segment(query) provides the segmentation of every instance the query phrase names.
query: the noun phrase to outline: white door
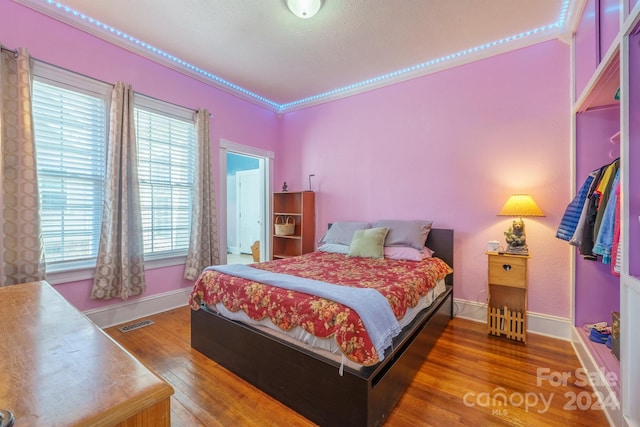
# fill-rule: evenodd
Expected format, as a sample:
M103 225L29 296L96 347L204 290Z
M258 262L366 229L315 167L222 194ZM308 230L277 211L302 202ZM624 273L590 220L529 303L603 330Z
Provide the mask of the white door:
M255 241L260 241L263 222L262 214L263 206L262 178L259 168L254 170L238 171L236 175L237 213L237 241L239 245L240 253L251 254L251 247Z

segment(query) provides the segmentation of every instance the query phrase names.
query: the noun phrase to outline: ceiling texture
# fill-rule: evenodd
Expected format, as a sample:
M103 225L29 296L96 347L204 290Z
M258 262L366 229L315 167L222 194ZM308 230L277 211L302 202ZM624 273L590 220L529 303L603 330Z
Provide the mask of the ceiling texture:
M569 43L585 0L324 0L320 11L311 19L300 19L289 11L284 0L61 0L14 0L20 3L217 87L281 113L380 87L551 39L558 38Z

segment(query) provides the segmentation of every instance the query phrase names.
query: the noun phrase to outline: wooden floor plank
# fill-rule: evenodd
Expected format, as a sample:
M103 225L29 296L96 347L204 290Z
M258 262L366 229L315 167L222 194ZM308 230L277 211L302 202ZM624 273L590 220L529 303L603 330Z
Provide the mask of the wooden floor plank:
M484 324L455 317L450 323L426 358L424 364L388 419L386 426L514 426L608 426L603 411L596 409L581 410L570 405L572 396L580 396L584 402L596 400L590 387L577 385L576 371L580 366L570 343L529 333L527 345L488 335ZM172 426L314 426L308 420L236 376L190 347L190 308L185 307L148 317L154 324L122 334L116 327L106 329L107 333L173 386L175 391L172 401ZM567 384L554 384L541 378L537 369L547 369L552 373L569 373ZM502 405L501 395L507 403Z

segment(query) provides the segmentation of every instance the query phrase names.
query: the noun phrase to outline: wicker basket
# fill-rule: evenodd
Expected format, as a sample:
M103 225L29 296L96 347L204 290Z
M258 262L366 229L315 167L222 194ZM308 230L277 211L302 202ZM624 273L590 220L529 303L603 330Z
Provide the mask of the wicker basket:
M294 218L290 216L286 217L281 216L277 216L275 223L275 234L279 236L286 236L294 234L295 226L295 222Z

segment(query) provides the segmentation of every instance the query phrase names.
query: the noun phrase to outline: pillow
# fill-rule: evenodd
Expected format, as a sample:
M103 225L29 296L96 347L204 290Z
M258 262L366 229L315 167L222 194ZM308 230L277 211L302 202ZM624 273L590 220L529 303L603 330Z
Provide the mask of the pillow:
M336 244L329 243L321 245L318 249L319 251L331 253L335 253L348 255L349 251L349 247L348 245Z
M384 246L409 246L421 251L424 246L432 225L432 221L414 220L383 220L375 223L371 227L385 227L389 229L388 235Z
M376 258L384 258L384 244L388 229L384 227L379 227L363 230L355 230L352 241L349 247L349 256L357 257Z
M422 251L416 249L411 247L403 246L396 246L392 247L386 246L384 248L384 257L390 259L401 260L420 261L424 259L432 257L433 252L430 248L424 247Z
M339 244L346 245L350 245L355 230L360 230L372 228L370 224L365 222L346 222L334 222L319 242L324 243Z

